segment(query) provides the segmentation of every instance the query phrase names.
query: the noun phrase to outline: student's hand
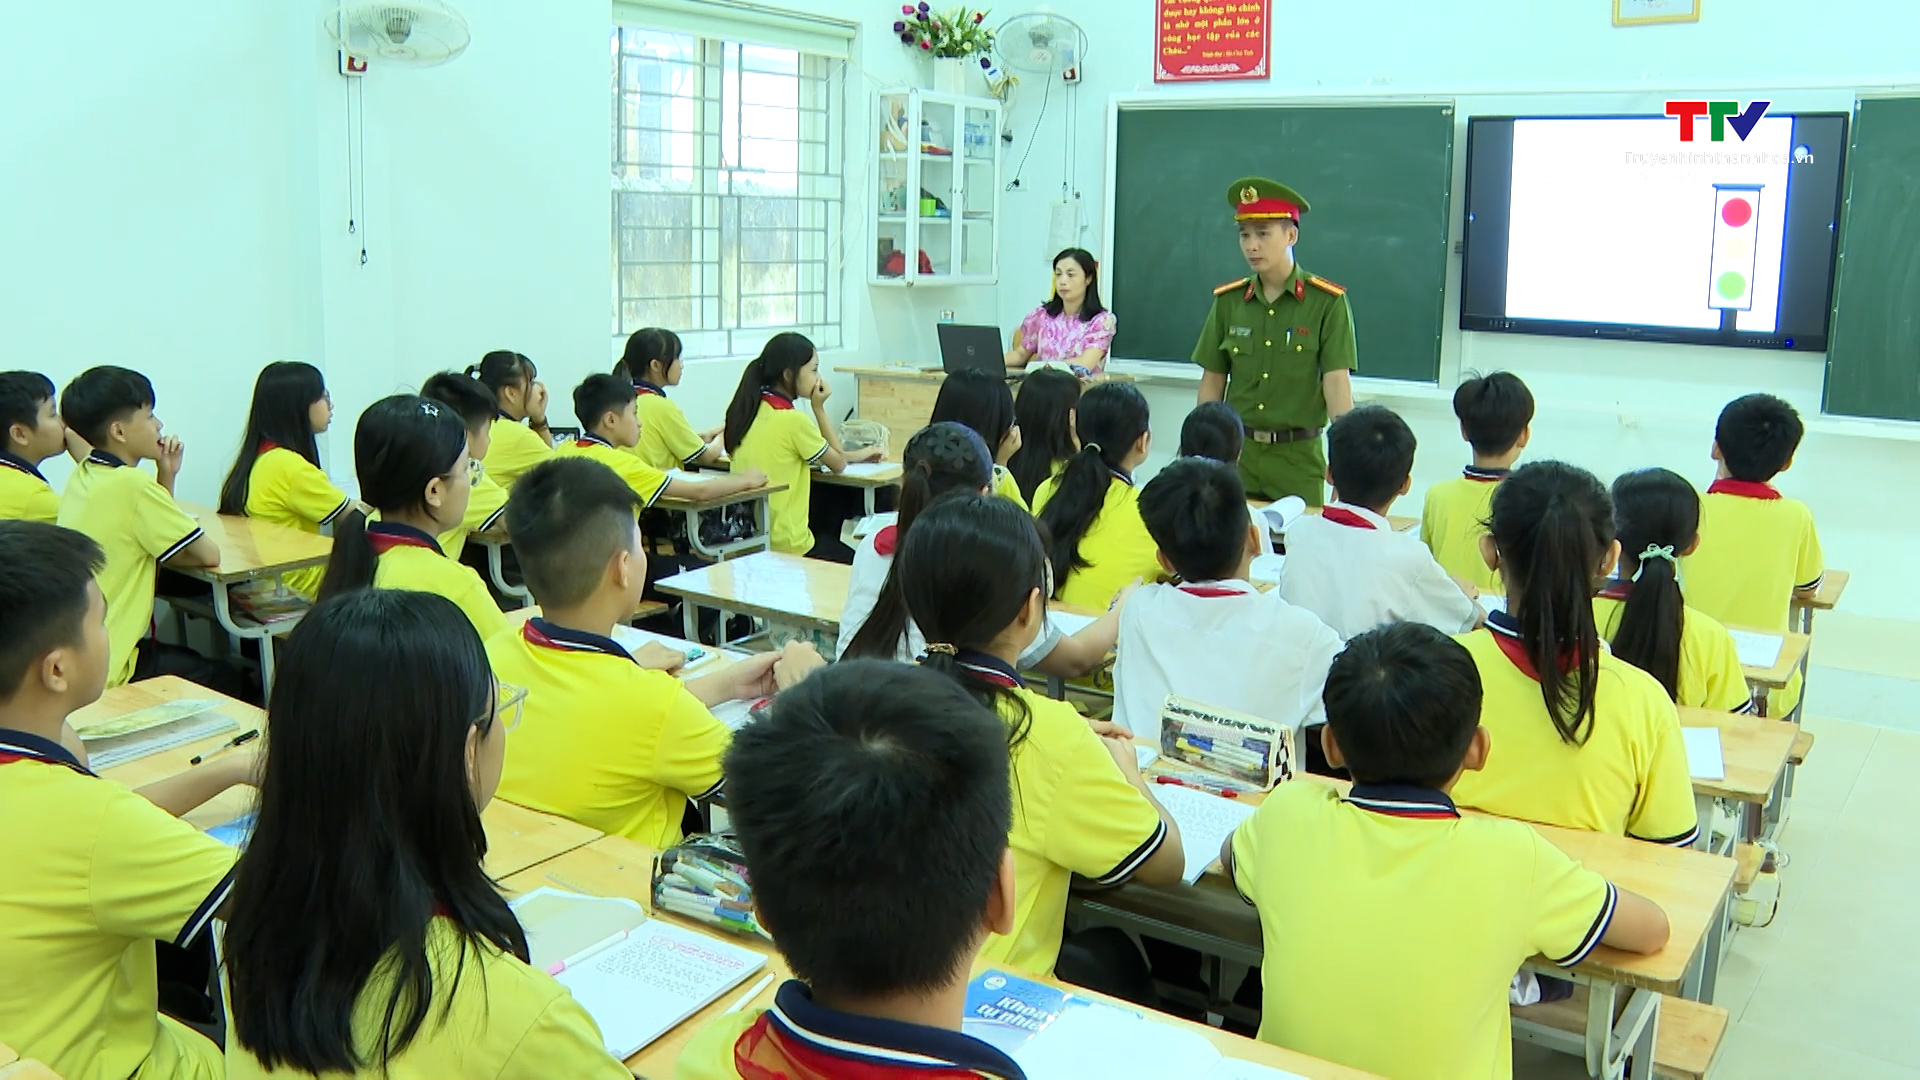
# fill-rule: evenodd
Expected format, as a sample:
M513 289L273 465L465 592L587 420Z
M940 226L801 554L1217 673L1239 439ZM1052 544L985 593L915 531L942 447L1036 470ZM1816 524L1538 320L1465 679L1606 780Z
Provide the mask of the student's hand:
M697 432L703 443L710 443L721 436L725 430L724 424Z
M1109 605L1109 611L1118 611L1123 609L1129 599L1144 583L1141 577L1136 576L1129 584L1120 589Z
M632 654L641 667L653 670L672 672L686 665L687 659L686 653L680 649L665 645L659 642L649 640Z
M876 446L855 453L850 456L849 460L855 463L874 463L884 460L886 451L883 446Z
M747 490L766 486L769 481L767 474L758 467L750 467L744 470L733 474L746 482Z
M1135 786L1143 786L1144 782L1139 769L1138 758L1133 741L1129 738L1102 737L1102 742L1127 780Z
M779 653L751 654L718 674L725 682L724 691L727 695L726 700L751 700L772 695L779 689L775 677L776 666L783 656Z
M1106 739L1117 739L1130 741L1135 737L1128 729L1110 720L1088 718L1087 723L1096 734Z
M65 428L65 444L68 454L77 461L82 460L89 456L93 448L87 441L71 428Z
M156 471L164 484L176 477L182 465L184 456L184 443L176 436L162 436L159 445L159 455L156 461Z
M810 397L811 404L817 409L823 408L825 403L831 395L832 391L826 379L818 379Z
M548 415L549 393L543 382L534 380L528 404L528 418L531 425L538 430L548 428Z
M801 681L813 671L825 665L825 660L811 643L789 642L772 668L777 689L783 690Z

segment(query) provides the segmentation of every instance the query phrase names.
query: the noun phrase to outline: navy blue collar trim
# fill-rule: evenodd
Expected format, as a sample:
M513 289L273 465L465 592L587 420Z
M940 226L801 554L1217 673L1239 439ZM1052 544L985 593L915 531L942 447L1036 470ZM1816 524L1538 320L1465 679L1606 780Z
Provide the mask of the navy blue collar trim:
M429 546L435 553L445 555L443 550L434 536L411 526L382 520L368 523L365 528L368 533L408 539L418 542L424 541L424 546Z
M1016 688L1023 684L1017 669L999 658L986 653L968 649L960 649L956 656L956 661L971 673L983 679L1008 688Z
M976 1072L1005 1080L1025 1080L1025 1073L1007 1054L990 1044L958 1031L837 1011L814 1002L806 984L796 979L782 983L766 1016L781 1029L783 1035L824 1053L874 1066L919 1069L945 1067Z
M517 423L521 422L503 411L496 410L496 419L503 420L512 423Z
M636 393L641 393L664 397L666 396L663 388L645 379L633 379L633 385Z
M610 441L589 431L583 431L578 437L578 441L599 445L611 449L617 449Z
M631 654L613 639L588 632L557 625L541 617L528 619L524 636L533 643L568 651L597 652L619 657L637 664Z
M58 742L41 736L13 729L0 728L0 754L11 754L66 766L85 775L94 775L72 752Z
M92 463L110 467L125 467L128 463L109 452L96 448L90 452L86 460Z
M1468 465L1463 470L1464 477L1468 479L1481 480L1498 480L1506 478L1512 472L1511 468L1491 468Z
M1496 633L1517 639L1522 636L1520 625L1518 621L1510 612L1504 611L1488 612L1486 623L1489 629Z
M35 466L24 459L8 451L0 450L0 467L10 468L31 475L45 483L46 479Z
M1109 472L1111 477L1119 480L1130 487L1134 486L1134 482L1129 474L1120 470L1109 468Z
M1460 814L1450 796L1438 790L1412 785L1355 783L1344 800L1361 808L1391 816L1418 818L1458 818Z

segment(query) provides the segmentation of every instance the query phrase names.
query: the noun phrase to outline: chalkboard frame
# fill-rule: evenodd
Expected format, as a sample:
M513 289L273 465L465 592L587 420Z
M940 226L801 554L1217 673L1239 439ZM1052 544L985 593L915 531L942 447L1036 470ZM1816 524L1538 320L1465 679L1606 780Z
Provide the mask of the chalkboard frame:
M1437 150L1442 166L1420 176L1431 183L1435 202L1420 208L1420 231L1413 244L1430 244L1429 262L1414 277L1431 282L1430 294L1423 284L1408 294L1418 296L1419 311L1412 316L1370 303L1375 297L1364 287L1347 293L1355 313L1360 375L1433 385L1439 380L1448 311L1445 292L1452 269L1458 115L1456 98L1445 95L1248 97L1155 94L1151 96L1117 95L1109 99L1104 210L1101 256L1106 299L1121 320L1113 358L1190 368L1191 342L1174 348L1171 339L1143 355L1128 347L1129 325L1123 298L1130 290L1120 261L1127 243L1116 235L1115 221L1125 197L1121 175L1122 126L1131 114L1185 112L1213 115L1251 110L1310 114L1317 119L1348 111L1375 113L1399 111L1421 124L1428 124L1429 156ZM1270 157L1265 168L1229 161L1220 166L1222 177L1217 190L1193 191L1192 198L1210 212L1217 207L1223 225L1219 248L1232 260L1214 280L1180 281L1179 288L1197 291L1191 326L1160 334L1198 334L1212 287L1247 272L1227 231L1232 226L1223 199L1226 184L1245 172L1273 172ZM1322 185L1304 193L1322 208L1309 213L1301 244L1301 261L1309 270L1339 281L1343 273L1316 246L1311 234L1317 219L1324 221L1331 193ZM1385 318L1387 309L1399 312L1396 329L1414 328L1417 334L1412 347L1370 350L1368 322Z

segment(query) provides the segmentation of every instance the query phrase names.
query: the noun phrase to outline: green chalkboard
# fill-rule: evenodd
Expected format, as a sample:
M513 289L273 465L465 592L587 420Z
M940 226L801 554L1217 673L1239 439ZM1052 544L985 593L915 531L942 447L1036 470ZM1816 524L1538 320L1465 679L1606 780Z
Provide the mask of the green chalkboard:
M1842 216L1824 408L1830 413L1920 421L1920 98L1861 99L1852 122L1846 200Z
M1448 248L1454 118L1451 104L1241 106L1121 108L1115 125L1112 256L1106 275L1118 325L1114 356L1138 359L1189 360L1216 285L1247 275L1226 198L1227 186L1243 175L1266 175L1296 188L1313 206L1304 221L1295 256L1306 269L1345 286L1354 316L1360 375L1432 382L1438 378Z

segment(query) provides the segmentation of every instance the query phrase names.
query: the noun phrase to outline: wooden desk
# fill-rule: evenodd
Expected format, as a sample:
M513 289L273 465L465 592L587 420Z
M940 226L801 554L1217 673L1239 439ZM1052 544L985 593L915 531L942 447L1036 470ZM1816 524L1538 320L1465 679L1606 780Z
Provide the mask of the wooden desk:
M906 442L928 423L946 372L937 366L927 369L906 366L846 367L837 369L856 378L858 414L860 418L878 421L888 428L888 458L894 461L901 460Z
M696 641L699 607L718 608L723 619L732 614L744 614L836 635L849 586L850 566L775 552L760 552L663 578L654 583L660 591L682 597L686 638Z
M509 892L522 893L545 885L594 895L619 896L635 900L651 911L650 883L654 851L622 837L608 836L528 869L501 882ZM1208 1038L1223 1054L1282 1069L1313 1080L1364 1080L1369 1074L1163 1014L1050 979L1045 981L1081 996L1105 1001L1148 1015L1156 1021L1187 1028ZM637 1076L659 1080L672 1076L674 1065L693 1036L724 1014L745 990L736 989L721 995L712 1003L624 1062ZM764 1008L772 1001L776 988L793 974L771 943L756 939L725 935L728 941L761 951L768 957L767 969L744 984L749 988L765 974L774 974L775 980L745 1007ZM717 931L670 913L653 912L653 917L697 931L722 936ZM992 965L976 965L975 974Z
M332 541L327 537L242 516L222 516L211 507L179 502L220 550L220 566L209 568L176 568L180 573L211 584L214 618L231 637L258 639L263 692L270 692L273 679L274 651L267 639L288 634L299 621L298 617L262 624L233 612L228 589L257 580L281 578L287 572L325 565L330 557Z
M868 471L835 473L817 469L812 472L813 483L857 488L863 492L865 514L870 515L876 513L876 493L882 488L898 486L904 473L896 456L894 463L870 463L879 466ZM849 466L849 469L866 468L862 466Z
M500 880L604 837L600 831L554 815L522 807L495 797L481 813L489 847L483 869L493 878Z
M1816 593L1810 598L1795 597L1790 607L1800 616L1800 632L1810 632L1813 611L1834 610L1850 581L1850 571L1830 569L1825 572Z
M1782 645L1774 663L1768 667L1743 666L1743 673L1750 684L1772 690L1786 688L1794 673L1801 668L1809 650L1811 638L1807 633L1793 632L1767 631L1746 627L1729 625L1728 629L1782 638Z
M175 676L163 676L108 689L97 702L78 711L70 718L76 724L120 715L179 699L208 699L220 702L220 711L240 724L240 732L257 728L264 732L266 716L263 710ZM99 774L133 789L189 770L191 758L220 747L239 732L229 732L108 768ZM229 821L252 810L256 793L249 787L234 787L185 814L184 819L202 829Z
M708 496L692 499L663 496L655 504L656 509L682 514L685 522L689 547L697 554L717 561L752 552L770 550L770 516L768 496L787 490L787 485L771 483L758 488L721 496ZM756 525L754 535L712 547L705 544L700 537L700 513L743 503L752 504ZM668 475L698 482L704 480L699 475L674 469Z

